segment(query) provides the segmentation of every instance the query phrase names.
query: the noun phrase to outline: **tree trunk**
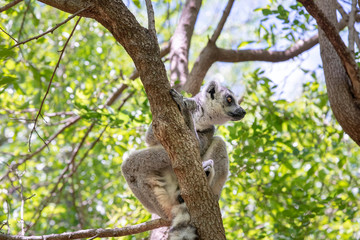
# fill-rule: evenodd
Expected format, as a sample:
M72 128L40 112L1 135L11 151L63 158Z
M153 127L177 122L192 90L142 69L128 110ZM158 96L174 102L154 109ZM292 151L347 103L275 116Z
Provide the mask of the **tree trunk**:
M324 70L325 78L330 104L334 115L345 132L360 146L360 110L359 105L354 97L350 87L350 80L340 59L334 48L325 35L325 34L319 27L319 39L321 55ZM335 0L315 0L319 7L324 13L334 26L337 24L336 10L335 5Z
M201 239L225 239L225 234L223 226L219 207L207 183L205 175L203 173L198 144L194 136L186 125L179 111L177 106L169 94L170 86L164 65L160 57L160 52L158 43L149 30L141 26L137 21L135 17L126 7L122 1L110 0L87 1L63 0L42 0L42 2L67 12L73 13L92 4L91 9L85 11L80 15L95 19L111 32L117 41L122 45L133 60L138 71L148 97L153 117L153 125L155 134L168 153L170 157L174 170L178 178L179 184L182 191L182 196L187 204L191 217L193 223L197 229Z

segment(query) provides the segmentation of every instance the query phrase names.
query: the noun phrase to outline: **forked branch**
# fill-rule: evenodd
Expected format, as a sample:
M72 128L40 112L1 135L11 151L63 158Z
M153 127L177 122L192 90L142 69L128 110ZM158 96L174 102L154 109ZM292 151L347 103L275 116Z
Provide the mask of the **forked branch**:
M352 91L355 98L360 99L360 74L359 69L355 60L351 55L350 51L342 40L336 28L328 19L324 14L312 0L296 0L304 5L306 9L314 18L319 26L325 34L328 39L334 48L341 60L351 81L352 85Z
M316 35L304 40L300 40L290 47L282 51L275 51L264 49L243 49L237 50L218 48L214 42L210 41L200 54L197 59L192 70L189 75L189 79L184 86L184 90L194 95L199 92L203 80L212 64L218 61L221 62L237 62L254 61L277 62L281 62L286 61L299 55L315 46L319 41L318 33ZM347 26L348 18L344 17L337 25L338 31ZM356 21L359 20L357 15Z
M201 5L202 1L200 0L187 0L181 14L179 22L171 39L170 62L170 78L171 84L179 89L187 82L189 73L188 66L188 57L191 40L193 34L194 28Z

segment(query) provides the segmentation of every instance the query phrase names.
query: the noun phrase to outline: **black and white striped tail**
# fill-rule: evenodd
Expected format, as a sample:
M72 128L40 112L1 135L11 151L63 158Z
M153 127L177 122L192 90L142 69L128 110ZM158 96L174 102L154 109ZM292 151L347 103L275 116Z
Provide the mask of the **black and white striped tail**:
M182 200L180 204L173 206L172 211L172 215L173 217L172 222L169 233L169 240L195 240L199 239L194 226L190 225L190 217L186 204Z

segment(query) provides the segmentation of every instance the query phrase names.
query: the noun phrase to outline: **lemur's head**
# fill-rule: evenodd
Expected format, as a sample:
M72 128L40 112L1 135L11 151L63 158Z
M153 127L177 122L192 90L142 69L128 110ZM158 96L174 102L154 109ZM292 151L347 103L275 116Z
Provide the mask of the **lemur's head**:
M204 114L208 115L209 119L215 124L223 124L229 121L239 121L244 117L246 113L244 109L240 107L236 98L233 92L227 88L222 86L216 81L212 81L207 84L202 92L202 98L203 102L202 106L204 109Z

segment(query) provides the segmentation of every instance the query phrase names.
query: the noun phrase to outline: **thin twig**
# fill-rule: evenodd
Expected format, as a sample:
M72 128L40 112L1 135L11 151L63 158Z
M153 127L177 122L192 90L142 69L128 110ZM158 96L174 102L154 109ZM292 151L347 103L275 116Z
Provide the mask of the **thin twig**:
M0 8L0 13L9 9L10 8L23 1L24 0L15 0L11 2L4 6Z
M132 97L135 92L136 91L133 91L129 93L127 97L123 100L122 104L119 106L117 110L120 111L121 109L128 100L128 99Z
M68 119L73 119L71 118L73 117L69 118L59 121L55 122L51 122L44 125L48 126L55 126L65 124L70 120Z
M216 41L220 35L221 32L228 17L232 8L234 1L235 0L229 0L227 5L219 22L216 29L213 34L210 40L210 41L215 42L217 42Z
M75 175L72 176L70 187L71 185L71 189L70 191L72 203L75 210L76 215L79 222L79 226L82 230L84 228L85 224L85 220L83 216L83 212L82 210L84 209L82 205L81 195L81 191L77 192L75 188L75 183L74 185L75 179ZM78 206L77 202L78 202L80 206ZM80 183L79 186L81 185Z
M14 171L18 168L17 167L23 164L34 156L42 151L46 146L46 144L45 144L40 147L34 152L33 153L26 156L25 157L25 158L16 163L12 163L9 167L9 170L0 178L0 182L9 176L10 172ZM47 140L47 144L51 143L54 139L66 129L74 124L82 118L79 116L77 116L73 118L65 125L58 131L49 138Z
M0 30L6 34L7 35L13 40L17 43L18 41L8 33L2 28L0 26Z
M53 196L58 188L59 184L63 181L64 178L67 178L66 174L72 164L74 164L75 159L89 134L95 125L95 123L92 123L90 127L89 127L81 141L74 150L69 161L68 162L66 166L62 171L55 184L55 185L50 192L47 198L44 199L40 205L37 212L36 212L32 218L33 219L35 219L34 223L25 230L27 231L33 226L36 224L40 217L43 210L47 205L53 197Z
M9 222L11 209L11 206L8 199L6 200L7 206L7 222L8 230L8 234L10 234L10 226Z
M10 47L11 48L13 48L26 43L35 39L37 39L49 33L53 33L56 29L66 23L79 14L84 11L91 7L92 6L88 6L88 7L82 9L76 12L72 15L67 18L67 19L62 22L57 24L52 28L43 33L28 39L24 41L18 43Z
M357 9L356 7L357 3L357 0L352 0L351 8L351 12L349 14L349 18L348 27L349 31L348 38L349 43L348 44L351 56L354 58L355 58L355 53L354 48L355 38L356 32L354 24L355 24L355 17Z
M0 155L8 155L13 157L17 156L13 153L5 152L0 152Z
M21 37L23 29L25 22L25 20L28 10L29 12L31 0L29 0L27 4L26 5L26 10L24 14L23 15L23 16L19 32L18 40L20 41L21 39Z
M121 85L114 93L111 97L109 97L105 103L105 106L109 106L115 102L113 101L117 101L116 100L128 86L127 84L121 84Z
M22 184L22 177L25 172L20 173L18 171L16 175L19 181L20 189L21 204L20 211L20 216L21 232L21 236L23 236L25 235L24 226L24 206L25 202L24 193L23 195L24 188Z
M37 113L38 111L38 109L33 108L35 109L29 108L31 109L26 109L18 111L16 111L8 109L2 109L7 113L17 115L27 113ZM63 111L65 112L61 112L45 113L46 118L47 117L66 116L71 116L75 115L75 113L70 111Z
M81 19L81 17L79 17L69 37L65 43L63 49L62 49L57 63L52 75L46 92L41 103L38 113L35 119L34 125L31 131L29 138L28 144L29 148L29 152L31 152L31 139L32 135L35 130L37 123L37 121L41 113L42 108L44 104L46 98L50 90L51 85L57 69L58 69L61 59L65 51L66 47L74 32L78 24Z
M71 174L65 175L65 174L68 170L70 165L74 163L74 161L71 161L63 171L57 181L56 185L51 192L45 202L44 200L42 206L40 209L41 210L37 212L37 216L36 219L33 224L32 224L25 230L27 231L33 226L35 225L40 218L41 214L41 213L46 206L49 202L52 199L53 195L57 189L58 184L59 186L60 181L63 181L63 184L58 193L61 193L64 188L65 184L64 179L70 179L76 172L78 168L84 160L88 155L88 154L95 146L98 143L108 126L105 126L103 130L100 134L98 138L94 141L79 161L77 165L75 165L70 173ZM89 129L86 135L90 133L91 129ZM85 140L85 137L82 139ZM34 215L33 219L36 216Z
M42 141L48 149L49 150L50 150L48 145L46 141L42 138L36 129L35 130L36 135L42 140Z
M96 235L88 239L88 240L92 240L100 236L98 235L100 234L96 234Z
M7 221L5 221L1 224L0 228L0 232L1 231L3 227L7 224Z
M77 165L74 167L72 171L68 177L70 177L76 172L78 168L84 160L88 155L89 153L95 146L100 140L106 130L108 126L109 125L106 125L98 137L90 146L83 156L79 161Z
M155 24L154 11L152 5L151 0L145 0L146 4L148 19L148 29L151 33L156 40L156 33Z
M35 194L33 194L29 197L25 198L25 202L26 201L34 197L35 196L37 195Z

